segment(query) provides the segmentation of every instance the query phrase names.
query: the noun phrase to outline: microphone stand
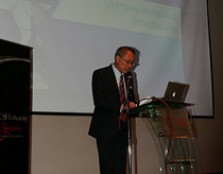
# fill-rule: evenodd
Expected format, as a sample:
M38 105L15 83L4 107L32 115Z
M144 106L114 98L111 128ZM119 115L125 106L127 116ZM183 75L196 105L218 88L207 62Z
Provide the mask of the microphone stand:
M132 143L131 128L131 124L130 109L128 95L129 97L129 86L128 81L126 85L125 84L126 96L126 109L127 125L127 132L128 140L127 155L127 166L128 164L127 168L128 166L127 170L128 174L132 174Z

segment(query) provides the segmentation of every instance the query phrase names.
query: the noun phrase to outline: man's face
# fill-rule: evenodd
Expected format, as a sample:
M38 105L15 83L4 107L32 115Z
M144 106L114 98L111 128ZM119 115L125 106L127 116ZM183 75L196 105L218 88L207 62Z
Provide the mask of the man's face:
M132 67L134 65L135 57L132 51L128 50L130 51L126 51L126 53L122 56L117 55L115 59L116 59L115 64L116 68L122 73L127 73Z

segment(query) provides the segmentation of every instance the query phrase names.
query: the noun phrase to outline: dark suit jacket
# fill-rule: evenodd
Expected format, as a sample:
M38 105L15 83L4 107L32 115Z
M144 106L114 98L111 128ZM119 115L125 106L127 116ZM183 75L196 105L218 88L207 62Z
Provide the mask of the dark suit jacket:
M92 119L89 130L89 135L90 135L98 139L110 139L119 131L118 126L118 120L120 113L120 109L121 105L120 101L119 92L117 84L116 78L111 65L110 66L96 70L93 74L92 81L92 86L93 98L95 107ZM131 100L135 99L134 98L132 93L131 96Z

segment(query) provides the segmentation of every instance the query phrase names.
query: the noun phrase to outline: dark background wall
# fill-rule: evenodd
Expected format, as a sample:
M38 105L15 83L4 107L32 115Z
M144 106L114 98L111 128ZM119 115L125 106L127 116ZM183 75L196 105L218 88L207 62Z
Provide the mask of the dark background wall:
M211 54L212 59L213 81L214 103L214 107L215 111L214 118L206 119L195 119L194 124L198 138L199 150L200 150L201 164L202 173L213 173L217 172L222 173L223 171L223 141L222 137L223 127L223 76L222 68L223 62L223 51L222 47L223 43L223 13L222 9L223 5L223 0L208 0L208 5L210 32Z

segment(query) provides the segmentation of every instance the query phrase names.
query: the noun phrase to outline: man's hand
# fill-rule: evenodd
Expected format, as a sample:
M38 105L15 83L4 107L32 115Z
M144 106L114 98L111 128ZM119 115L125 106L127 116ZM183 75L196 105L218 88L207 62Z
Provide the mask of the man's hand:
M131 109L136 107L136 104L135 103L130 101L129 104L129 108ZM122 104L121 108L121 112L122 111L127 109L127 105L126 104Z

